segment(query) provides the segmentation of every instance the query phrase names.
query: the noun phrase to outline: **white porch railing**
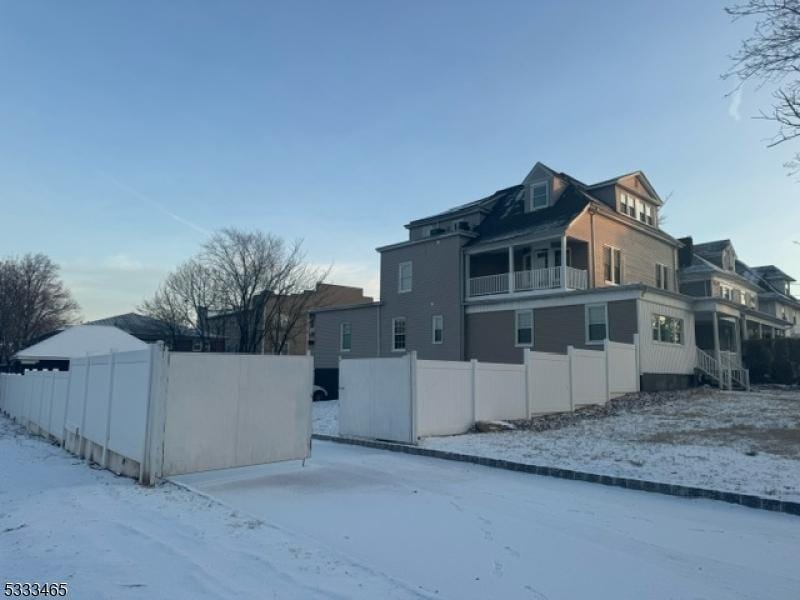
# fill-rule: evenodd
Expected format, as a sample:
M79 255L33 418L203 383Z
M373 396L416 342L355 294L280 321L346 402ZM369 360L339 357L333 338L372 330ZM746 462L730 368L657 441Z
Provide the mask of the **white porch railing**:
M743 367L739 355L735 353L726 351L720 352L720 360L718 361L710 354L697 347L697 368L716 381L717 385L723 389L732 389L735 384L746 390L750 390L749 370Z
M514 291L525 291L555 289L562 288L561 266L514 272ZM469 283L469 296L476 296L503 293L509 292L509 281L508 273L470 278ZM588 273L584 270L567 267L566 289L587 289Z
M498 274L472 278L469 281L469 296L476 296L503 293L509 292L509 277L507 273Z

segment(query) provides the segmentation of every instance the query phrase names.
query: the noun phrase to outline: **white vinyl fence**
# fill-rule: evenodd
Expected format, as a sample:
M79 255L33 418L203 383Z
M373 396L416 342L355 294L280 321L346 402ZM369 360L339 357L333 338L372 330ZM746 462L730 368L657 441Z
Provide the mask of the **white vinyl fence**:
M608 342L602 350L581 350L570 347L566 355L526 351L523 365L467 362L419 360L414 352L399 358L349 359L340 361L340 395L339 426L341 435L414 443L421 437L465 433L478 421L527 419L534 415L570 411L580 406L604 404L608 399L637 390L639 380L635 346Z
M196 471L306 458L310 455L313 361L310 356L295 357L181 353L167 353L159 343L145 350L101 355L71 360L69 372L39 371L0 375L0 410L35 433L57 441L70 452L120 474L137 477L141 482L151 484L161 477Z

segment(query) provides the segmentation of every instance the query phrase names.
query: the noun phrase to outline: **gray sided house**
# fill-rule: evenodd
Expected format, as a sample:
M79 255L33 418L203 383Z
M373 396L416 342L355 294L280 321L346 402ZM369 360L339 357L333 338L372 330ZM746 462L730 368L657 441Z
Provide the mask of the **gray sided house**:
M366 306L328 308L314 311L315 341L313 351L318 369L336 369L340 359L397 356L413 350L423 359L464 360L475 358L487 362L521 363L524 350L565 353L568 346L600 350L604 340L640 343L640 371L644 389L690 385L697 363L695 339L695 298L680 293L679 253L683 244L659 228L658 213L662 201L644 174L638 171L590 185L537 163L521 184L500 190L485 198L407 224L408 240L379 248L381 259L381 302Z

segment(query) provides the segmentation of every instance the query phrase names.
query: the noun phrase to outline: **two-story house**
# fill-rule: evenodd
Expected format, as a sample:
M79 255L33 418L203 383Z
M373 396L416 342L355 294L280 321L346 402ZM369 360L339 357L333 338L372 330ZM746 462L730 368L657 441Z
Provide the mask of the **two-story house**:
M590 185L538 162L519 185L503 189L489 196L406 224L408 240L380 248L380 301L373 304L315 309L315 366L326 379L338 368L338 360L351 357L394 356L413 350L424 359L458 360L521 363L524 349L564 353L568 346L600 349L605 339L629 343L638 338L643 389L689 385L696 364L693 299L678 292L678 251L683 245L660 228L658 212L663 202L644 174L638 171Z
M684 244L680 252L680 291L695 298L695 335L698 347L715 357L720 357L736 365L741 365L742 340L785 336L793 325L794 309L800 305L788 292L788 284L791 278L775 267L750 267L739 259L731 241L727 239L697 244L689 237L679 239Z

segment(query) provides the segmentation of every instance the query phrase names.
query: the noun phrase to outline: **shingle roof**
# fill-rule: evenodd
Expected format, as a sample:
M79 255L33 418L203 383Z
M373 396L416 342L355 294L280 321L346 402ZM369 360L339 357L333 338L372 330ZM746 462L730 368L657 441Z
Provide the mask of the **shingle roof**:
M155 339L164 336L168 326L163 322L152 317L135 313L127 313L85 323L85 325L98 326L111 326L116 327L140 339ZM177 333L182 336L191 337L196 337L199 335L196 330L188 328L181 328Z
M732 244L728 238L723 240L719 240L698 244L694 244L694 251L699 254L704 255L714 255L723 251L725 247Z
M501 197L497 198L492 211L475 230L481 237L469 243L476 245L522 235L556 233L565 229L569 224L593 199L571 182L565 189L556 203L546 208L530 212L525 212L524 201L524 187L520 185L507 189Z
M757 273L762 277L767 278L781 278L792 282L797 281L780 269L773 265L767 265L765 266L752 267L751 269Z

